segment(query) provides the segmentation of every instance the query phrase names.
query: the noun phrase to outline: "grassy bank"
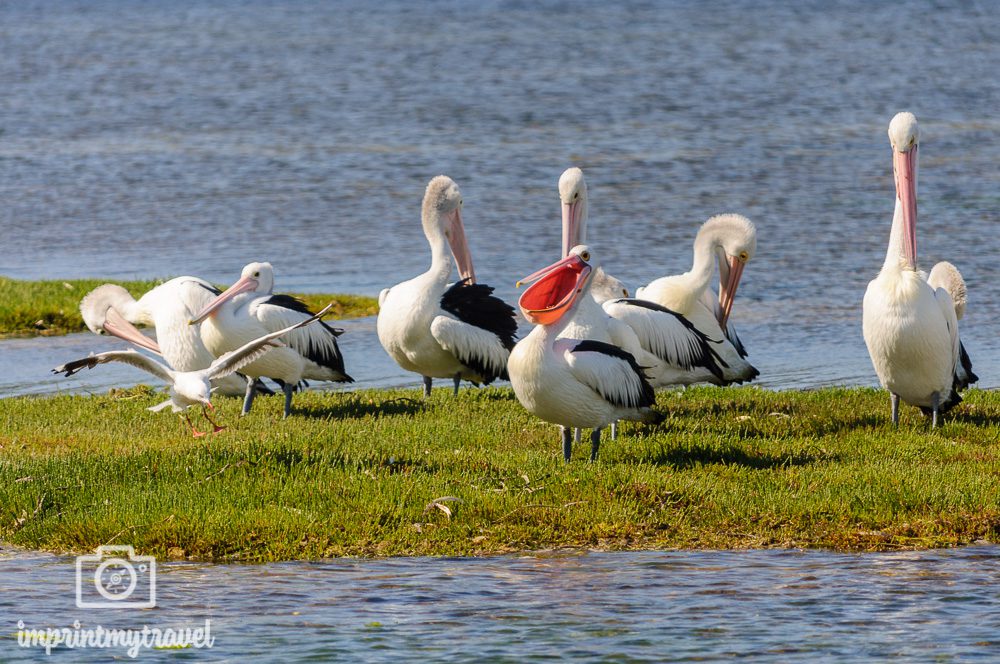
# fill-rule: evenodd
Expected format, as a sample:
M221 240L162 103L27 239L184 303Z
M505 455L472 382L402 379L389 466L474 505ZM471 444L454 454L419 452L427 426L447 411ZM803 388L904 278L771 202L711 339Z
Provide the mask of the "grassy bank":
M659 407L670 415L658 426L625 425L619 441L604 443L598 464L585 462L589 449L577 449L573 463L563 464L555 430L525 413L508 389L463 390L457 399L441 388L425 404L414 390L300 394L294 416L282 422L279 399L260 399L250 417L238 418L238 400L216 399L227 432L193 440L175 417L145 411L163 396L139 387L99 397L9 398L0 402L0 540L31 548L83 552L103 543L130 544L161 557L256 561L347 555L476 555L553 547L646 548L679 547L831 547L850 550L876 550L961 544L1000 536L1000 394L974 390L935 432L914 409L905 409L899 430L889 426L887 395L863 388L799 392L706 388L659 394Z
M95 279L62 281L24 281L0 277L0 337L36 335L59 335L86 330L79 311L79 302L86 293L104 283L119 283L137 298L163 281L112 281ZM317 294L299 295L316 311L332 300L337 302L330 316L340 318L348 318L373 315L377 312L377 302L372 298L360 296Z

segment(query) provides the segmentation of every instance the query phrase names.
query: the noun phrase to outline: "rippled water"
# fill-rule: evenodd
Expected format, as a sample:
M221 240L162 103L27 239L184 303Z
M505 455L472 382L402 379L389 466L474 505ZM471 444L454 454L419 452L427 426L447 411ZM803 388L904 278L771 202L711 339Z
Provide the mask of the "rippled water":
M953 550L864 555L793 551L593 553L471 559L342 560L257 566L162 563L157 568L157 609L134 612L117 608L82 612L75 607L75 570L73 558L0 551L0 634L16 634L18 619L28 628L65 627L80 619L82 628L130 628L202 625L209 618L216 644L211 649L169 654L213 661L240 661L281 652L282 661L387 661L392 659L450 661L542 661L561 657L593 661L698 661L738 657L758 661L994 661L1000 645L1000 546L977 546ZM39 653L17 647L16 638L0 639L4 661L26 661ZM107 661L108 655L76 650L74 661Z
M962 333L984 386L1000 386L1000 352L992 337L1000 311L991 241L1000 215L1000 169L995 168L1000 102L996 13L984 3L754 2L496 2L371 3L181 2L21 2L0 4L0 274L24 278L204 276L220 283L234 281L244 263L265 258L275 264L279 289L371 293L424 270L429 256L419 225L419 204L427 179L441 171L452 175L464 190L466 224L479 275L511 300L515 279L551 261L559 244L558 175L571 163L585 168L591 191L591 242L603 253L605 266L632 286L687 268L695 229L709 215L728 210L744 212L759 225L759 251L746 273L734 315L766 385L786 387L875 383L860 332L860 301L866 284L882 264L894 192L886 127L893 113L905 107L918 113L922 128L919 238L924 265L945 257L959 265L969 283L970 305ZM28 368L8 343L0 343L6 392L37 391L35 375L68 358L57 353ZM347 355L350 371L373 360L366 351Z

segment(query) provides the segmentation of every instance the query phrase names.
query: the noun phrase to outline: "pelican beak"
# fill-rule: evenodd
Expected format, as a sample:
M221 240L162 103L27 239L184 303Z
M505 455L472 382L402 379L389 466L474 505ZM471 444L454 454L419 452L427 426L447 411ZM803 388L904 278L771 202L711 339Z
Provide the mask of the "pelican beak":
M519 306L523 315L529 322L540 325L547 325L555 323L571 310L586 286L592 271L591 266L575 254L567 257L522 279L517 285L535 281L520 297Z
M159 355L161 354L158 344L152 339L144 335L113 308L109 308L106 314L106 319L102 329L109 334L151 351Z
M719 296L720 316L719 323L721 328L725 330L734 301L741 276L746 262L735 256L727 256L728 264L720 258L720 289Z
M915 268L917 255L915 228L917 216L916 191L916 164L918 145L913 145L909 150L904 152L893 149L893 161L896 190L896 195L902 206L904 235L903 240L903 248L904 254L911 267Z
M572 248L577 245L583 243L582 238L580 237L582 229L581 222L581 217L583 210L580 199L578 199L571 203L562 202L562 256L567 256Z
M258 280L250 276L242 278L218 296L211 302L199 313L189 321L189 325L194 325L199 323L219 309L223 304L242 293L255 291L259 285Z
M460 279L468 279L470 283L475 283L476 279L471 254L469 250L462 220L460 208L456 208L452 214L448 228L447 236L456 264Z

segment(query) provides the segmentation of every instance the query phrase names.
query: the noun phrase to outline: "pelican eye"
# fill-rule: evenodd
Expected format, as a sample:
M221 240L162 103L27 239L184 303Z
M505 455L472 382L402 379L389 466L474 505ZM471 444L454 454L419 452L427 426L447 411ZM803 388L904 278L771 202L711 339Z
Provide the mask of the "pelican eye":
M254 278L258 278L260 276L260 272L258 271L259 272L255 272L253 275Z
M738 255L738 260L739 258L740 262L745 263L749 260L749 256L748 252L744 251L743 251Z
M591 255L589 251L585 251L580 254L581 259L585 261L589 261L591 257Z
M578 199L579 197L579 192L575 192L574 195L574 200Z

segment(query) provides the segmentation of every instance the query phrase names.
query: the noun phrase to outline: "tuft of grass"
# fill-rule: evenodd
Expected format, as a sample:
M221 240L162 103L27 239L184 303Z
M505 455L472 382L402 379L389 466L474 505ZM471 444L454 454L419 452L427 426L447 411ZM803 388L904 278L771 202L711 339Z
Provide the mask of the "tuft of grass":
M605 440L597 464L586 463L589 445L575 451L573 463L563 463L556 430L523 411L509 388L465 389L455 398L443 387L424 402L416 390L302 393L296 399L293 416L282 421L280 399L259 399L251 415L239 418L239 399L215 399L226 432L194 440L177 418L145 410L163 397L149 387L113 391L105 396L18 397L0 400L0 540L30 548L79 553L107 543L131 544L143 553L163 558L226 561L269 561L337 556L481 555L565 547L608 549L815 547L868 551L957 545L1000 536L1000 397L973 389L936 431L916 409L905 409L898 430L888 422L888 396L872 389L831 389L803 392L704 387L658 394L658 406L668 417L655 426L624 423L618 441Z
M21 281L0 276L0 337L40 335L59 335L87 330L78 309L80 301L86 293L104 283L116 283L124 287L136 298L165 281L111 281L98 279L38 281ZM353 318L377 314L377 303L374 298L350 295L306 294L295 294L315 310L320 309L332 300L336 304L331 310L331 316L338 318Z

